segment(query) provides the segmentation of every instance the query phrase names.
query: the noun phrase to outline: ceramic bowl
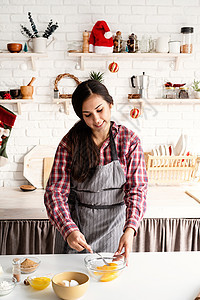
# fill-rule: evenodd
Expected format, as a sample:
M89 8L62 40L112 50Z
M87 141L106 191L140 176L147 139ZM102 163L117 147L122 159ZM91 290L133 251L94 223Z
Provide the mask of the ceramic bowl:
M0 296L2 296L6 295L10 293L14 290L16 282L16 280L14 277L13 279L11 275L4 275L0 276Z
M10 92L10 94L13 100L14 99L19 98L21 95L21 90L19 89L11 89Z
M7 43L7 48L9 52L14 53L19 53L22 49L22 44L18 43L9 43L8 45Z
M27 274L32 273L38 268L40 264L40 260L36 257L25 257L21 259L20 258L21 268L21 273Z
M125 269L126 265L126 261L123 255L112 256L106 255L102 255L103 257L109 265L109 266L105 265L105 264L101 257L100 257L95 254L94 255L90 255L86 256L84 260L86 268L87 268L90 275L92 277L98 281L102 282L106 282L111 281L119 277L122 272Z
M89 279L88 275L78 272L65 272L57 274L52 278L52 286L55 293L60 299L72 300L77 299L83 296L87 290L89 285ZM72 281L72 280L77 282L79 284L75 286L65 286L66 282L68 282Z
M28 281L31 286L32 287L37 290L42 290L46 288L50 285L51 281L51 276L50 276L46 274L34 274L36 275L28 276L27 279Z

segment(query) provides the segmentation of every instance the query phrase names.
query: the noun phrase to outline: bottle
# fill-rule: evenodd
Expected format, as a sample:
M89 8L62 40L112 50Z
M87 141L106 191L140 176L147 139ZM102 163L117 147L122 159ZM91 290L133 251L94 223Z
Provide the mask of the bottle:
M54 89L54 99L59 99L59 90L58 89Z
M182 37L181 46L181 53L192 53L193 49L193 27L182 27L181 30Z
M89 53L89 33L86 29L83 33L83 48L82 49L83 53Z
M12 274L14 278L15 278L17 282L20 282L21 280L21 271L20 264L20 260L19 258L15 258L14 260L13 258L12 265Z

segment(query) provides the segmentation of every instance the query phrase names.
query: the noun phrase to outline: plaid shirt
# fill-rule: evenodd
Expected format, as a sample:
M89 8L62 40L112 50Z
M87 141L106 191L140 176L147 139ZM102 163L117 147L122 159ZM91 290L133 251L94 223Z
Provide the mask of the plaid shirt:
M115 141L119 161L126 177L126 182L124 185L124 200L127 208L126 211L126 220L124 230L128 227L134 228L136 234L140 222L146 210L147 176L145 165L144 156L140 141L134 132L121 125L117 125L113 122L112 131ZM70 155L67 151L66 147L67 139L67 134L61 141L57 149L54 162L45 193L44 198L47 211L50 221L61 233L65 240L72 231L79 230L77 226L72 220L67 202L70 191L70 169L72 160ZM100 165L105 165L111 162L111 150L109 138L101 145L100 154Z

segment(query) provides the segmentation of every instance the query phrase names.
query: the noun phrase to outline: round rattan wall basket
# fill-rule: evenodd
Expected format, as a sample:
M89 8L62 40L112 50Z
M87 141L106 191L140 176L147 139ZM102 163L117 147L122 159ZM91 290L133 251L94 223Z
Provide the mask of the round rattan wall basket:
M54 102L58 103L62 102L64 105L64 110L66 114L69 114L69 101L65 100L66 99L70 99L72 98L72 94L60 94L59 92L59 99L54 99ZM65 74L60 74L56 77L54 87L55 90L59 90L58 85L58 84L62 78L66 78L65 77L73 79L76 83L78 86L81 82L78 78L73 75L69 73L63 73Z
M56 77L55 82L54 88L55 90L59 90L58 88L58 84L61 79L65 77L67 77L73 79L77 84L78 86L81 82L78 78L73 75L68 73L63 73L65 74L60 74ZM64 99L72 98L72 94L60 94L59 92L59 98Z

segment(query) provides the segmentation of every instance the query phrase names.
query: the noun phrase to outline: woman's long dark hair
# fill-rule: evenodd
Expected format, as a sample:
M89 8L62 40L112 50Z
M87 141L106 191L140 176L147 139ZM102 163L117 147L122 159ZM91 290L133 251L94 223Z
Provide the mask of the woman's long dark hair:
M109 93L107 89L103 84L98 81L94 80L87 80L78 85L72 96L72 103L74 110L77 115L81 120L72 127L68 134L68 145L72 156L72 160L71 173L72 177L79 182L82 182L92 177L94 173L96 168L99 164L100 158L99 154L99 150L92 137L92 131L90 127L88 127L83 119L82 112L82 105L85 100L90 96L94 94L101 96L104 100L113 105L113 100Z

